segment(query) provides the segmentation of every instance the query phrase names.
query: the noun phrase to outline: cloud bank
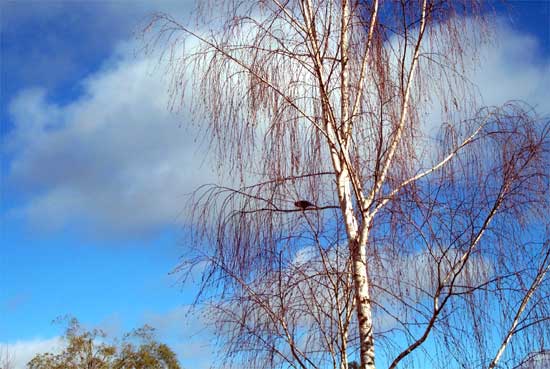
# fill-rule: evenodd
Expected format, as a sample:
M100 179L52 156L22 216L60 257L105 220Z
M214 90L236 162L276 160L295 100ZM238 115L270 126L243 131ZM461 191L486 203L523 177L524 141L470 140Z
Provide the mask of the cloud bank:
M48 339L37 339L17 341L13 343L4 343L0 342L1 354L1 359L6 360L11 364L13 369L25 369L28 362L36 355L40 353L50 352L51 353L58 353L63 349L64 343L61 337L53 337Z
M12 191L23 196L26 201L12 212L42 229L57 229L72 223L86 224L88 229L101 234L140 234L152 232L182 220L177 217L184 212L185 196L198 186L212 179L195 142L196 134L187 126L188 118L184 113L176 115L168 112L168 98L161 68L156 68L156 59L135 58L132 45L127 44L120 46L112 58L104 64L103 69L81 81L83 94L71 103L61 106L48 100L47 91L39 88L30 88L23 91L10 102L9 111L15 127L7 138L7 151L12 158L9 168L8 186Z
M133 45L123 43L101 69L81 81L82 94L67 105L58 105L48 99L48 91L38 88L26 88L10 102L9 109L14 128L7 137L7 151L10 159L7 183L10 189L24 200L10 210L36 227L44 229L59 229L70 224L82 225L99 235L141 235L150 233L182 221L179 215L186 215L185 196L200 185L214 180L195 141L196 135L189 127L189 118L184 112L177 115L168 112L167 82L155 58L135 57ZM537 39L529 35L515 33L502 23L498 23L495 30L496 43L484 46L481 51L480 64L470 77L477 86L485 104L498 105L510 100L524 100L536 107L540 114L550 114L550 62L548 56L538 54Z
M213 342L213 333L205 327L205 323L199 313L186 306L180 306L164 313L147 312L142 316L143 324L147 324L155 328L155 336L162 342L167 344L177 355L183 367L188 368L206 369L212 367L214 347ZM8 361L11 365L10 369L25 369L28 362L38 354L49 352L55 354L60 353L66 347L66 343L62 337L56 336L49 338L38 338L26 340L20 340L13 342L0 342L0 367ZM111 337L122 336L116 317L113 326L113 321L101 323L99 327Z

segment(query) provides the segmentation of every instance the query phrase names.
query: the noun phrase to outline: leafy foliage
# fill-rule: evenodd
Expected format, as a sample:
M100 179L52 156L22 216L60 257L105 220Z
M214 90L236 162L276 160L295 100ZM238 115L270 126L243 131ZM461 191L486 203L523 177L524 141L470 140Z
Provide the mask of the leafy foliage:
M154 329L146 325L124 335L120 341L116 340L112 343L107 342L106 335L102 330L96 329L89 331L82 328L77 319L71 318L68 323L64 338L66 342L66 346L60 354L48 353L37 354L27 365L27 369L155 369L181 369L175 354L166 344L157 342L154 338Z

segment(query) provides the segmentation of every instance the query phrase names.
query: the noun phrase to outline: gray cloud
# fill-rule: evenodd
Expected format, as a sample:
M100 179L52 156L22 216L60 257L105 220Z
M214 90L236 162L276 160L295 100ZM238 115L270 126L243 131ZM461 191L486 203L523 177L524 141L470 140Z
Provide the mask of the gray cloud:
M47 229L57 229L74 221L77 225L82 221L92 230L100 234L144 234L182 220L177 217L184 211L185 197L198 186L213 179L194 142L196 134L187 127L188 117L182 113L176 115L168 112L166 85L159 68L155 68L157 59L134 58L131 45L126 44L120 47L114 58L107 63L107 67L82 82L84 93L81 98L65 106L58 106L48 101L46 91L39 89L28 89L19 94L10 104L10 113L15 126L7 140L8 151L13 158L10 164L8 184L15 193L23 193L29 201L13 212L30 220L33 225Z
M86 224L87 229L107 237L114 235L143 235L181 221L179 217L187 211L184 207L186 195L201 184L214 181L207 165L201 165L204 155L195 143L196 133L189 129L189 119L184 112L177 115L168 112L167 82L155 58L134 57L135 44L124 43L119 45L111 58L103 64L103 68L81 81L82 96L67 105L57 105L48 100L48 91L34 88L24 90L10 102L10 113L15 126L7 138L7 150L11 158L7 183L13 192L26 200L22 205L12 209L13 213L44 229L58 229L69 224ZM477 85L486 104L500 104L511 99L522 99L534 105L544 114L550 113L550 92L545 88L550 80L550 63L547 56L537 55L537 40L529 36L515 33L500 22L496 28L497 43L485 46L481 51L481 63L471 77Z

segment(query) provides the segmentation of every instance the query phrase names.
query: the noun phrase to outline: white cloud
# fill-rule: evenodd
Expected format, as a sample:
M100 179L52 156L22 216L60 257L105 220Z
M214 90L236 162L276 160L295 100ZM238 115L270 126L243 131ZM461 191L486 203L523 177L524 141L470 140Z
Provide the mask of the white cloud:
M12 369L25 369L27 364L36 354L48 352L53 353L58 353L63 349L64 345L63 341L61 337L54 337L47 339L39 339L23 340L12 343L6 343L0 342L0 346L2 349L2 354L5 358L9 357L9 361L12 366Z
M180 306L164 313L145 313L143 317L143 324L147 324L155 328L155 335L159 342L166 343L177 355L183 368L209 369L213 362L213 332L205 327L206 323L200 313L186 306ZM40 338L7 342L0 341L0 369L4 363L11 363L10 369L26 369L26 365L35 355L48 352L58 355L66 346L66 341L60 336L44 339ZM106 333L108 337L123 337L119 316L114 315L107 318L97 327ZM96 327L83 326L86 331L90 331ZM100 343L102 339L98 339L96 343Z
M200 308L195 308L188 306L180 306L164 313L146 313L144 316L144 322L154 327L162 341L167 343L176 352L183 368L209 369L215 362L215 335L212 329L212 322L206 321L208 319Z
M518 33L505 24L503 20L499 20L495 26L495 42L486 46L480 50L479 64L471 77L473 81L479 88L484 104L489 105L500 105L510 100L523 100L536 108L539 113L548 115L550 111L550 91L547 87L550 83L550 58L541 54L540 40L531 35Z
M134 58L132 46L127 44L122 46L102 70L82 81L83 95L65 107L48 102L46 90L32 88L21 92L10 104L10 112L16 129L8 136L8 151L13 155L8 180L12 188L28 196L29 201L15 211L31 221L33 225L48 229L55 229L74 221L85 221L90 229L102 234L143 234L177 222L179 214L185 211L185 196L201 184L212 181L207 165L203 165L204 155L199 157L198 146L194 142L196 135L187 125L188 117L184 114L176 115L168 112L168 98L161 68L156 68L157 59Z
M497 17L490 25L482 24L473 19L461 19L463 30L461 34L464 50L463 65L447 64L448 47L456 40L450 39L444 42L426 43L423 53L431 60L437 60L447 67L426 80L426 105L422 106L420 128L422 138L415 143L416 154L419 159L417 171L421 171L431 167L442 159L442 155L448 153L448 147L441 147L441 127L448 124L457 127L459 122L476 117L482 107L497 108L511 102L516 102L524 108L533 108L538 116L550 118L550 91L547 87L550 83L550 56L543 53L541 42L545 42L534 35L520 32L512 28L506 19ZM425 67L429 64L428 59L422 57L419 64ZM488 33L488 38L483 37Z

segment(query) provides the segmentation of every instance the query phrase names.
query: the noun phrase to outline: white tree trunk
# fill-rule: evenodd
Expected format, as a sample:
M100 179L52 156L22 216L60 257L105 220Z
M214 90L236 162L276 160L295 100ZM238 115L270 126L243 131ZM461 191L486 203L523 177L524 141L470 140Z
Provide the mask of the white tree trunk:
M369 281L367 273L366 254L366 245L354 240L350 242L350 249L353 250L353 273L355 288L355 295L357 307L357 313L360 342L360 356L362 369L375 369L375 361L372 313L372 309L369 292Z

